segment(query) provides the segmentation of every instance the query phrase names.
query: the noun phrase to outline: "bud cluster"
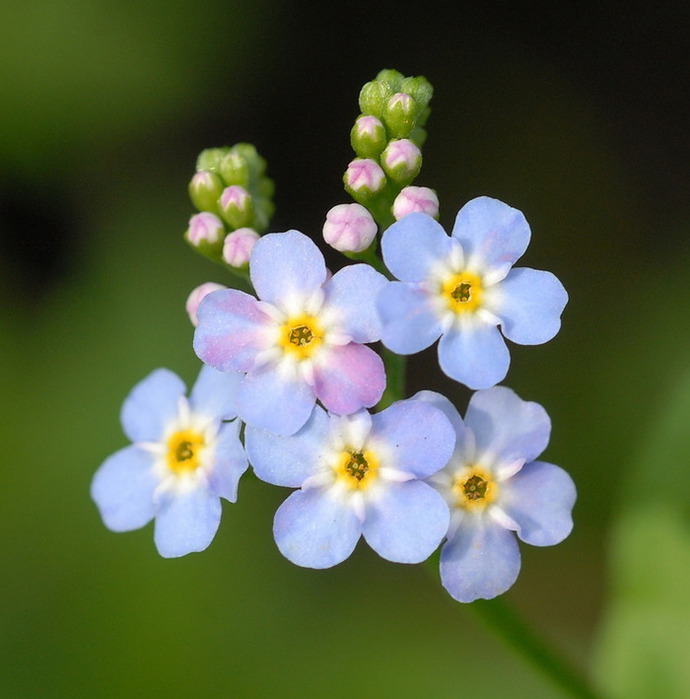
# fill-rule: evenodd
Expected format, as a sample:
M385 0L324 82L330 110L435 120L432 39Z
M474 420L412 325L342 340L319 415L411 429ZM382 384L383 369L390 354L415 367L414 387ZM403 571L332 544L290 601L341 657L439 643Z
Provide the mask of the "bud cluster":
M198 157L195 174L189 184L189 194L193 204L201 212L191 217L185 238L190 245L202 254L217 262L223 262L233 268L246 269L253 244L267 229L274 210L272 198L274 190L273 182L265 175L266 163L252 144L240 143L230 147L205 149Z
M406 77L394 70L382 70L373 81L364 84L359 97L360 115L356 120L350 134L352 146L357 156L348 166L343 178L346 191L360 204L368 209L379 225L386 227L399 217L393 206L397 198L404 194L420 172L422 161L421 147L426 138L425 124L430 113L429 103L433 92L431 84L423 77ZM435 216L432 203L424 200L418 209L408 206L398 207L398 211L422 210ZM435 194L424 188L433 202ZM418 194L407 199L419 200Z

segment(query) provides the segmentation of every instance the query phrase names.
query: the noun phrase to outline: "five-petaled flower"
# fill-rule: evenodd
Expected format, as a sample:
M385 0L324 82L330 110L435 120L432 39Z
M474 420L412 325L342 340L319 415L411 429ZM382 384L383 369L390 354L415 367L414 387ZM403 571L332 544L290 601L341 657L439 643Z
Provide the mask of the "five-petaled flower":
M426 390L419 393L411 400L431 404L444 412L455 428L457 438L455 451L445 468L428 479L444 496L451 509L450 525L440 559L441 582L452 597L461 602L492 598L508 590L517 578L520 567L520 555L515 535L524 542L538 546L554 545L566 538L572 529L571 513L576 497L575 485L569 475L559 467L536 459L548 445L551 424L546 412L538 403L523 401L509 388L499 386L473 394L464 421L446 397Z
M331 412L346 414L377 404L385 387L385 373L382 359L366 344L380 338L380 326L374 299L387 281L381 274L365 263L347 266L328 279L323 256L313 241L298 231L264 235L254 246L250 260L250 277L259 299L235 289L218 291L204 298L197 312L199 321L194 340L195 351L203 361L221 371L242 371L245 375L238 389L237 403L239 416L244 422L284 435L294 434L308 420L317 399Z
M402 563L417 563L427 558L437 547L446 533L449 521L449 508L441 495L423 480L444 466L453 452L455 435L451 424L441 411L421 401L396 402L382 412L371 415L364 409L350 416L334 416L317 406L307 424L295 435L284 437L247 425L245 437L249 459L258 477L272 484L297 488L277 510L274 521L274 536L279 549L286 558L298 565L315 568L329 568L348 558L362 535L370 546L385 559Z
M389 227L381 238L384 262L398 280L388 284L379 295L378 306L382 321L382 342L398 354L412 354L428 347L440 337L438 352L441 369L450 377L474 389L490 388L506 376L510 360L509 353L498 326L506 338L519 344L540 344L552 338L560 329L560 316L567 301L567 293L558 279L551 273L527 268L510 269L526 249L530 238L530 229L522 213L495 199L480 197L469 201L458 214L450 237L431 216L421 213L411 213Z
M91 485L91 494L107 527L114 531L128 531L142 527L155 517L154 541L160 554L165 557L176 557L207 548L215 535L221 519L221 497L235 503L239 479L249 465L239 437L240 421L225 422L236 417L235 398L241 375L223 374L209 367L203 367L189 397L185 397L185 385L177 375L166 369L157 369L133 388L122 407L121 419L124 432L133 443L110 456L96 472Z

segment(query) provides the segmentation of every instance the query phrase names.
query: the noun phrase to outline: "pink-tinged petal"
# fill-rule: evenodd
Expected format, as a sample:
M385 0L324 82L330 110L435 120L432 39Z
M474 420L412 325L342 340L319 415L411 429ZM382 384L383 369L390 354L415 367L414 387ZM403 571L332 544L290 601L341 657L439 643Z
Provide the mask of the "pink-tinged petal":
M160 368L152 372L132 389L122 406L121 415L121 422L126 436L133 442L150 442L159 440L169 422L177 416L181 398L186 392L186 386L179 377L169 370Z
M199 323L194 336L194 350L201 360L220 371L233 371L246 372L253 368L256 354L267 347L267 332L274 323L259 307L255 298L243 292L232 289L215 291L203 299L197 311Z
M489 390L479 391L473 395L469 403L465 418L465 425L471 429L475 437L477 458L481 461L496 464L508 464L520 460L531 462L544 451L550 438L551 424L549 416L540 404L523 400L513 391L507 387L497 386Z
M404 472L413 474L418 478L426 478L445 466L453 453L456 437L452 424L442 412L433 406L421 400L403 400L394 403L383 411L372 416L372 428L370 436L373 441L385 444L392 463L384 465Z
M231 502L235 502L237 498L238 483L242 475L249 467L245 450L239 438L240 424L239 419L229 423L225 423L221 426L214 449L212 469L208 477L208 485L211 492Z
M519 538L529 544L540 546L556 545L569 535L573 526L572 511L576 498L576 488L570 476L560 467L548 463L536 461L525 465L520 472L502 484L500 506L520 527L517 533Z
M449 520L448 506L441 495L429 485L420 481L410 481L402 483L390 483L379 496L367 501L363 532L366 541L379 555L388 560L400 563L418 563L429 557L438 546L448 530Z
M561 323L560 317L568 300L568 295L560 281L550 272L525 268L518 268L510 271L507 277L497 286L495 300L492 304L492 311L500 318L503 334L510 340L519 344L531 345L545 343L558 333Z
M203 487L198 487L190 491L184 492L170 491L161 499L156 517L154 531L154 541L160 555L167 558L179 557L191 553L205 550L214 538L220 523L222 509L219 497Z
M283 300L294 296L305 297L321 286L326 278L326 269L323 256L314 242L304 234L294 230L281 233L267 234L259 239L252 250L250 261L250 274L253 285L259 298L280 307Z
M296 434L289 436L280 436L263 429L247 425L245 431L245 445L249 459L258 478L274 485L289 487L301 487L305 480L324 467L325 453L324 449L331 427L329 416L321 407L315 406L309 420Z
M290 561L301 566L319 569L329 568L347 559L353 551L361 535L361 525L353 510L334 497L331 492L317 488L304 491L298 491L289 496L277 510L274 520L274 537L280 551Z
M525 251L529 243L531 233L529 225L521 212L498 200L483 196L475 198L463 206L458 213L451 236L460 242L465 253L468 267L491 271L499 278L506 275L510 268Z
M387 267L396 278L404 282L420 282L429 278L435 268L450 257L453 243L439 223L429 215L417 212L412 212L389 227L382 236L381 245L384 261Z
M154 474L153 459L150 453L132 445L120 450L108 458L96 472L91 485L91 496L98 507L105 525L110 529L118 532L134 530L144 526L154 517L155 511L153 493L160 481Z
M514 533L501 527L488 517L470 515L464 517L454 537L445 544L441 552L440 564L441 582L452 597L458 601L468 603L480 599L491 599L508 590L516 581L520 568L520 554Z
M190 394L190 406L192 410L213 418L229 420L237 416L237 407L236 403L239 386L244 374L237 372L220 372L208 365L204 365L201 370Z
M368 346L352 343L342 346L332 346L322 352L319 362L314 364L314 390L318 398L328 410L338 414L350 414L364 407L372 407L380 400L386 385L385 369L381 358Z
M415 285L398 282L389 282L381 291L377 298L377 306L382 324L381 340L386 347L399 354L414 354L428 347L436 341L441 334L441 324L436 310L428 293Z
M453 328L442 336L438 348L439 363L442 370L451 378L464 384L472 389L486 389L498 383L506 376L510 361L509 351L501 334L497 327L481 323L475 323Z
M238 397L238 411L240 419L249 425L253 425L284 436L294 434L308 421L315 404L316 398L312 389L307 383L298 377L286 378L277 365L268 365L258 372L247 374L240 385Z
M380 291L389 282L384 276L368 265L359 264L346 267L337 272L325 285L326 296L324 302L323 312L336 321L338 332L348 335L355 343L366 343L378 341L381 336L381 323L376 307L376 299Z

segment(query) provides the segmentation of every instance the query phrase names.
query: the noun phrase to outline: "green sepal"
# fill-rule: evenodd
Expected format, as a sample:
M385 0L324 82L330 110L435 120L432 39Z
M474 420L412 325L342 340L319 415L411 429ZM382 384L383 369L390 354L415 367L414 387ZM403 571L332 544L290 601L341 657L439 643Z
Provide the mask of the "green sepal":
M398 92L393 95L387 104L384 113L384 119L391 136L396 139L403 138L408 138L415 126L416 122L416 116L418 112L416 99L407 93L402 93ZM402 95L407 95L407 100L403 101L400 97Z
M224 188L223 182L220 176L211 171L206 171L202 170L197 172L188 185L188 192L191 200L195 207L200 211L210 212L215 214L219 214L218 200Z
M211 148L203 150L199 155L197 159L196 168L198 172L203 171L207 171L220 174L220 164L223 159L230 149L227 147L222 147L218 148Z
M359 158L378 160L379 156L386 146L388 138L385 125L380 120L380 126L377 125L374 134L362 133L358 126L358 122L360 118L374 115L368 115L362 114L356 121L352 128L350 135L350 141L353 149Z
M365 84L360 91L359 100L360 111L365 115L372 115L381 118L388 102L394 93L389 84L381 80L375 80Z

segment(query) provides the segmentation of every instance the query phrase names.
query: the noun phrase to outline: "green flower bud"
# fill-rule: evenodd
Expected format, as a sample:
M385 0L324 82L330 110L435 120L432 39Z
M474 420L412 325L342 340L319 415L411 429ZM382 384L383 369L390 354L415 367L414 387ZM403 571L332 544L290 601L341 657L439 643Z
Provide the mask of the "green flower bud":
M378 117L382 116L388 101L394 92L388 83L380 80L376 80L367 83L362 87L359 97L359 104L362 114L367 115L372 115Z
M189 184L188 189L191 200L195 207L200 211L209 211L214 213L218 213L218 200L224 188L223 182L219 176L209 171L198 171L193 177Z
M253 222L254 215L252 198L245 188L238 185L232 185L224 189L219 200L219 206L221 215L233 230L234 229L251 226Z
M399 71L392 69L385 69L380 71L376 77L377 80L387 83L391 89L393 93L397 92L401 90L401 85L405 77Z
M409 93L417 102L419 111L427 107L433 95L433 87L426 78L422 76L416 77L409 77L402 80L399 91Z
M354 150L360 158L368 158L377 159L387 144L387 138L386 129L382 122L377 118L371 115L361 115L356 121L351 131L351 143Z
M197 159L196 168L197 171L207 171L215 173L219 173L220 167L220 163L230 149L227 147L220 148L214 148L206 149L200 153Z
M266 161L258 153L256 149L252 144L246 143L239 143L232 147L232 151L241 157L246 161L250 176L250 181L255 180L262 176L265 172L266 168Z
M219 167L221 176L227 186L235 185L239 185L245 188L249 186L249 167L246 159L235 151L231 149L221 161Z
M391 97L386 106L384 117L386 124L394 138L408 138L415 125L416 116L418 111L416 100L410 95L403 92L398 92Z

